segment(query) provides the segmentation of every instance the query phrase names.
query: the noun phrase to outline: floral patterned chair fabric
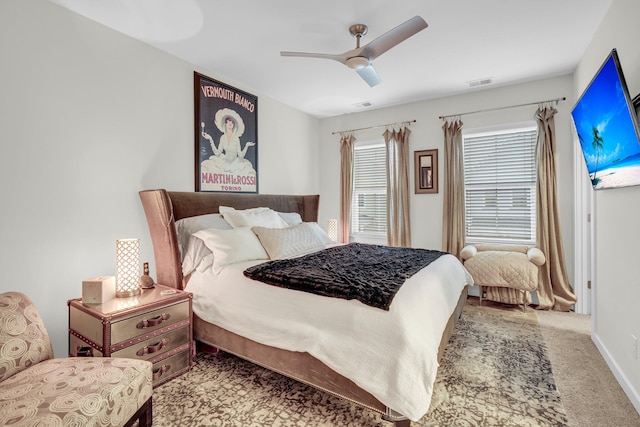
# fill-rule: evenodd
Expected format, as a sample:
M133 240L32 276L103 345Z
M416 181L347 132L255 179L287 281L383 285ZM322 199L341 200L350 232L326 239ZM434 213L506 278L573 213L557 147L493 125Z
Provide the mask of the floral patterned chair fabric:
M0 293L0 426L129 426L137 422L140 427L151 426L152 418L151 398L152 394L152 366L151 362L135 359L86 357L54 358L51 343L41 317L31 300L24 294L17 292Z

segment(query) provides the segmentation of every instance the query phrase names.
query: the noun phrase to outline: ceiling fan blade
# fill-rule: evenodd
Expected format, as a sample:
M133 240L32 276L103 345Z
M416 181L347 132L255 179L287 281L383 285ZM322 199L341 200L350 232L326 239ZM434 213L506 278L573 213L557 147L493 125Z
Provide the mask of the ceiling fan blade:
M307 57L325 59L331 59L345 64L346 58L344 54L340 55L332 54L312 53L304 52L298 52L280 51L281 56L300 57Z
M424 19L419 16L416 16L401 24L378 37L363 47L360 53L360 55L367 57L372 60L378 57L391 48L407 39L427 27L428 25Z
M368 66L357 68L356 71L365 82L371 87L375 86L381 82L381 81L376 71L373 66L374 65L369 64Z

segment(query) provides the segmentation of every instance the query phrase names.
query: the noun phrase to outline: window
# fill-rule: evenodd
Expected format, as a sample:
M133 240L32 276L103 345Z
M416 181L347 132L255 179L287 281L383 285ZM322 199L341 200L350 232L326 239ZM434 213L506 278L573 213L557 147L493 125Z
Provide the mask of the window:
M534 123L523 127L463 134L464 154L464 173L466 216L466 241L470 243L502 243L535 244L536 234L536 173L535 150L537 131Z
M383 142L378 141L366 143L356 143L354 150L354 163L353 192L351 222L351 233L353 241L369 241L373 242L382 239L386 240L386 193L387 189L386 170L386 157L385 146Z

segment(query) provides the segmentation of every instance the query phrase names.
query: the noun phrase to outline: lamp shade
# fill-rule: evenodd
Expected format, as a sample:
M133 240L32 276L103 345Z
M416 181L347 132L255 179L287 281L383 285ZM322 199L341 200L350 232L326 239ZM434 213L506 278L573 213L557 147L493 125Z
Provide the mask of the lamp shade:
M332 241L337 242L338 238L338 223L337 219L329 219L328 222L328 228L327 233Z
M129 297L141 294L140 283L140 243L139 239L120 239L116 241L116 297Z

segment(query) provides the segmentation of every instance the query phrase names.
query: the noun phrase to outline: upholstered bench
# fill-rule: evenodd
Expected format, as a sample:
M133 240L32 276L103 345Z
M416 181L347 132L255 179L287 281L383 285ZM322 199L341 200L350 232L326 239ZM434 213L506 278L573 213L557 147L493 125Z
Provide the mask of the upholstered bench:
M530 292L537 290L538 284L538 267L545 263L545 256L541 250L532 246L520 245L484 245L467 245L461 250L460 255L466 268L473 278L475 285L480 286L480 304L483 298L483 293L486 293L485 299L508 304L522 304L523 311L527 304L531 303L531 297Z
M132 426L137 422L139 427L147 427L152 425L152 366L150 362L136 359L79 357L54 359L51 343L43 322L35 306L27 296L18 292L7 292L0 295L0 426Z

